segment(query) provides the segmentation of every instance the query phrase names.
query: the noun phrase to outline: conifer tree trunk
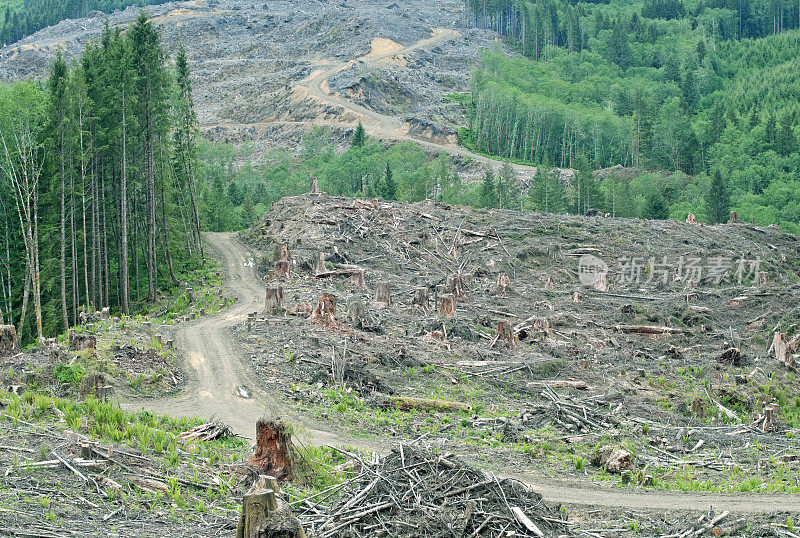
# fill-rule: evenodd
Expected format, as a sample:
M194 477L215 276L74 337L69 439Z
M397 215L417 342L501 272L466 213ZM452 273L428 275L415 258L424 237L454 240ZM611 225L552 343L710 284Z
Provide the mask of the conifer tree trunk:
M130 313L128 284L128 246L127 213L128 209L127 198L127 138L126 115L125 86L123 82L121 91L122 95L122 168L120 187L120 197L121 201L120 210L120 251L119 276L120 298L121 306L123 313L127 315Z

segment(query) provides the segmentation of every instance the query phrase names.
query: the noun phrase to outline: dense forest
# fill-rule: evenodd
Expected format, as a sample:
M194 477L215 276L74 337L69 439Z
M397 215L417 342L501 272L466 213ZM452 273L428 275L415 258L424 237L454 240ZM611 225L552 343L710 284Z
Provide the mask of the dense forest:
M127 314L156 300L159 292L177 285L180 274L202 260L194 167L196 130L189 73L184 52L179 52L174 65L167 62L158 34L144 12L125 33L107 26L100 39L87 45L80 61L70 67L59 55L44 83L22 82L0 88L0 270L0 323L15 324L23 338L56 334L79 321L79 313L107 306Z
M586 158L594 169L620 164L638 169L667 171L651 183L666 203L670 215L678 217L690 208L704 217L706 209L696 194L707 190L715 169L720 171L734 207L743 216L763 224L778 223L796 231L800 185L797 181L800 164L796 131L800 63L799 5L778 1L728 0L658 0L575 3L558 0L469 0L471 23L494 29L506 36L518 53L512 57L498 49L484 51L480 68L475 72L467 108L469 125L460 132L464 144L481 152L513 160L576 168L580 158ZM695 178L686 183L682 174ZM686 189L673 188L684 182Z
M55 24L65 19L86 17L93 10L109 13L130 6L159 5L169 0L149 0L145 3L141 0L1 0L0 6L0 40L4 44L13 43L41 29Z

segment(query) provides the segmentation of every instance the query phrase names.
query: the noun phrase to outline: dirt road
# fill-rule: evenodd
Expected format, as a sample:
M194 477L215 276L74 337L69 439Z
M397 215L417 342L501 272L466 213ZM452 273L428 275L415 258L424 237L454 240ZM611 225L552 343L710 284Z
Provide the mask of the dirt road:
M333 432L315 421L291 411L280 397L270 393L256 377L232 331L233 326L245 319L247 313L262 309L265 289L252 264L252 253L238 241L235 233L208 233L205 237L211 251L222 261L227 292L238 299L235 305L222 313L180 325L176 335L176 345L184 361L189 381L185 390L177 397L154 400L126 402L122 407L129 410L145 409L151 412L179 416L215 417L227 424L238 434L252 439L255 421L262 416L280 416L295 424L301 424L301 441L320 445L353 446L366 450L378 450L386 447L384 443L351 437L344 433ZM738 513L766 513L780 511L800 512L800 497L781 494L727 494L630 490L588 487L574 482L546 480L518 469L508 469L497 474L522 480L550 502L560 504L638 509L702 511L712 507ZM252 398L241 398L236 390L245 385L252 394Z
M254 269L252 255L238 240L235 233L206 233L205 238L209 249L223 264L226 292L238 300L232 307L215 316L204 317L180 325L175 336L175 344L183 360L188 379L187 387L179 396L169 398L126 402L122 407L128 410L144 409L150 412L175 416L215 417L232 428L235 433L253 440L256 421L263 416L283 418L295 424L303 424L307 427L300 435L301 440L322 444L345 444L337 435L316 429L315 424L292 413L286 404L269 393L255 376L232 332L234 325L245 319L248 313L263 309L265 290ZM242 397L238 392L240 387L245 387L251 397Z

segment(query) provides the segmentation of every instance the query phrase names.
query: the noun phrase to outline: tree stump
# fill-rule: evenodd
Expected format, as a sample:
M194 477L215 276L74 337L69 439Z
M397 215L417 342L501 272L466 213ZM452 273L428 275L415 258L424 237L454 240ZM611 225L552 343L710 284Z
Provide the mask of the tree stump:
M68 338L68 349L71 351L77 351L92 350L96 349L96 336L85 334L78 334L70 330Z
M365 316L365 308L363 304L358 301L354 301L349 305L347 317L351 325L356 327L360 327L363 320Z
M314 194L318 194L319 192L318 184L318 180L316 176L312 176L310 177L309 188L309 193Z
M279 495L276 478L262 475L258 479L243 497L242 510L237 528L237 538L305 538L304 532L299 522L291 513L291 508Z
M446 291L453 294L456 299L460 299L465 295L462 278L460 274L452 274L447 277L445 287Z
M692 224L696 222L696 217L693 213L689 212L686 221L686 223L692 223Z
M495 288L497 294L505 294L509 290L511 281L508 275L504 273L500 273L497 278Z
M501 320L498 324L496 334L490 345L490 348L499 343L502 346L516 349L517 347L513 329L509 323Z
M185 290L186 293L190 302L190 303L194 303L195 299L194 291L192 287L187 287Z
M247 318L247 332L250 332L252 329L252 325L255 320L255 314L253 313L248 313Z
M424 312L428 312L430 306L429 291L427 287L417 287L412 302L413 305L419 308Z
M797 344L796 339L789 341L786 333L782 333L776 332L768 352L774 352L777 359L783 362L785 366L790 367L794 365L794 359L793 355L796 349Z
M16 352L19 348L19 343L15 327L12 325L0 325L0 353L9 352Z
M773 403L766 406L764 410L764 420L763 431L779 431L781 429L781 418L782 418L780 405L776 403Z
M338 325L335 316L336 300L335 296L329 293L324 293L319 299L316 307L312 312L308 319L313 322L328 326L333 326Z
M290 253L288 244L277 244L274 250L274 260L276 263L280 261L290 261Z
M374 300L374 303L378 304L382 304L388 306L392 304L391 295L391 285L385 282L377 283Z
M267 288L266 292L265 307L265 312L270 315L277 315L283 313L285 308L284 303L284 294L282 286L273 286Z
M249 462L264 474L269 475L281 480L292 478L292 444L291 435L288 430L286 424L279 420L259 419L256 425L256 447L254 455Z
M456 314L456 304L455 295L451 294L444 294L440 299L438 307L438 313L442 316L448 318L454 317Z
M110 319L110 308L108 307L104 307L100 312L99 318L102 320L106 320Z
M769 283L769 276L767 272L763 271L759 271L757 274L757 284L761 286L761 285L765 285Z
M580 303L582 300L582 298L579 292L577 291L576 291L573 293L572 300L573 303Z
M290 262L288 261L283 260L275 262L275 267L272 274L272 279L287 279L290 274Z
M738 212L734 211L732 211L729 217L728 224L732 224L739 223L740 221L738 216Z
M319 275L327 270L325 262L325 252L317 252L314 257L312 261L312 269L314 276Z
M366 290L367 288L365 280L365 271L362 269L358 269L351 272L349 283L351 288L359 290Z

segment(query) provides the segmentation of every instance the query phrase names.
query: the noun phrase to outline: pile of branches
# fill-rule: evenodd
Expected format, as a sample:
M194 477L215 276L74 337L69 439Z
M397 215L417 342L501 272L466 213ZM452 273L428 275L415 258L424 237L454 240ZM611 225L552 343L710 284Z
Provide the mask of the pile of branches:
M618 424L618 420L609 412L594 402L581 401L564 394L558 394L546 385L541 395L547 403L530 406L520 414L523 425L538 426L547 421L554 423L570 433L580 432L585 433L593 430L608 429Z
M503 536L512 531L516 537L537 537L563 534L567 524L558 517L558 512L544 504L539 494L527 490L521 483L508 479L501 479L468 465L449 455L442 455L408 445L400 445L376 462L360 462L360 472L344 484L337 501L331 506L314 505L313 512L301 516L302 525L314 536L329 538L336 536L362 537L385 536L400 537L404 536L425 537L453 536L464 537Z

